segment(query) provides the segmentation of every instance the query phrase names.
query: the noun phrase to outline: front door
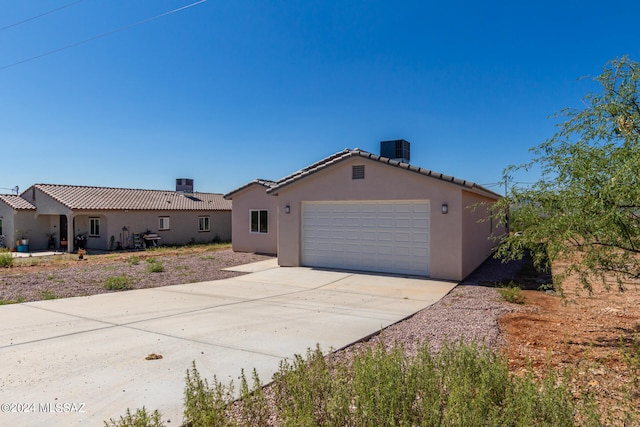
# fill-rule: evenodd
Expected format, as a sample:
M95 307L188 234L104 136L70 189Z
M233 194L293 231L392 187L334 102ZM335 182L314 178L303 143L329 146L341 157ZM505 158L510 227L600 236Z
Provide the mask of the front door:
M68 241L67 243L68 235L68 220L66 215L60 215L59 221L60 239L60 245L61 249L64 248L66 249L68 246Z

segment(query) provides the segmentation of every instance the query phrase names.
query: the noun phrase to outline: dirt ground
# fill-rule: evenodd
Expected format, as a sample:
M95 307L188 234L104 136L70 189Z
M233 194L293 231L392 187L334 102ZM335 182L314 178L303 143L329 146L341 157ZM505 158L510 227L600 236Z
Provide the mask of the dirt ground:
M595 285L592 295L582 288L576 279L567 279L563 284L565 299L552 293L530 290L523 291L526 301L520 310L505 314L499 322L507 342L505 353L514 372L523 373L530 365L538 375L543 375L549 367L560 372L570 369L574 394L578 397L587 393L592 393L603 409L617 415L624 406L635 408L636 413L640 413L640 385L638 381L640 374L640 286L628 284L626 290L620 293L615 287L608 291ZM556 263L553 270L563 270L563 263Z

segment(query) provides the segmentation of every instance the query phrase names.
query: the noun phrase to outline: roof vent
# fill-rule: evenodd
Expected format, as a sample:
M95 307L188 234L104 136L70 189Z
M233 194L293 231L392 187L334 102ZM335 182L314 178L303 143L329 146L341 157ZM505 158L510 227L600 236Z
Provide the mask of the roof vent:
M410 143L403 139L398 140L381 141L380 146L380 156L385 157L405 163L410 163Z
M176 180L176 192L191 193L195 192L194 191L194 180L192 179L180 178Z

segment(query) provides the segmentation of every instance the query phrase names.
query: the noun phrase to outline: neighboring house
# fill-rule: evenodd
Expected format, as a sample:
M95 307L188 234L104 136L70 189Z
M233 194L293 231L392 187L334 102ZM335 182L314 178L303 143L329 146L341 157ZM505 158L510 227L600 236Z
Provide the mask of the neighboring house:
M279 265L320 267L416 275L456 281L462 280L491 255L495 244L489 237L503 234L505 230L495 228L492 221L487 220L489 205L499 199L500 195L473 183L408 164L408 141L398 140L399 161L356 149L345 149L276 182L254 181L224 196L233 199L233 238L235 250L256 251L263 248L260 233L255 233L250 212L267 210L269 218L269 233L277 234L277 252ZM243 243L236 247L237 240Z
M216 241L227 241L231 239L231 203L220 194L192 192L192 180L191 185L184 188L177 185L182 191L149 190L46 184L36 184L30 187L19 196L1 196L0 201L14 210L3 207L1 212L8 247L14 247L19 236L17 230L28 230L29 251L46 249L52 247L73 251L76 246L83 246L88 249L108 250L155 244L173 244L202 243ZM145 234L153 237L147 240L137 238ZM13 214L13 224L8 223L7 218Z
M0 195L0 235L6 247L11 248L16 247L16 239L28 238L29 231L32 226L32 222L36 207L18 195Z

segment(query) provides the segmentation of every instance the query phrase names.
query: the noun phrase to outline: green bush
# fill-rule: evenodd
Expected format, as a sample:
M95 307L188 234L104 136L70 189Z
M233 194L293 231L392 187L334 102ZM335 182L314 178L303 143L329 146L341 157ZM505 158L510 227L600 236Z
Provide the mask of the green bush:
M232 425L226 414L226 408L233 400L233 382L228 387L219 382L215 376L213 378L213 384L210 386L206 378L202 379L193 361L191 370L187 370L186 377L186 384L184 394L184 412L183 416L186 425L199 426L223 426Z
M318 349L308 351L306 357L296 356L291 362L283 361L273 378L274 408L280 426L377 426L381 425L476 426L573 426L579 416L582 425L600 425L595 404L590 401L581 406L575 402L568 377L558 378L551 370L542 383L537 382L531 374L520 377L509 374L507 361L484 347L460 344L445 346L437 356L430 354L425 344L414 357L406 356L402 348L396 347L388 351L383 343L358 353L350 364L331 365ZM226 411L233 401L233 382L226 387L214 377L212 386L199 376L194 363L187 375L184 418L188 425L224 426L229 425L263 425L270 414L255 370L251 390L242 372L240 397L241 413L238 420L230 420Z
M518 285L511 281L507 286L499 288L497 290L503 299L508 302L513 303L520 304L524 304L526 300L525 296L522 294L521 289Z
M148 413L145 407L141 409L137 409L133 415L128 408L126 414L118 420L111 419L104 422L105 427L163 427L166 425L162 422L161 415L157 409L153 413Z
M0 250L0 268L7 268L12 266L14 262L14 260L12 254L6 250Z
M0 299L0 305L15 304L17 304L25 302L26 300L24 297L20 296L19 296L15 299L17 300L5 300L1 298Z
M41 296L43 300L52 300L58 298L56 294L52 291L47 289L41 291Z
M125 290L132 289L133 285L133 279L124 275L119 276L110 276L104 279L104 288L110 290Z
M134 256L129 257L127 261L129 265L137 265L140 263L140 259L139 257L134 255Z
M154 273L163 272L164 270L164 265L159 261L155 261L151 263L149 263L146 267L146 271L150 273Z

